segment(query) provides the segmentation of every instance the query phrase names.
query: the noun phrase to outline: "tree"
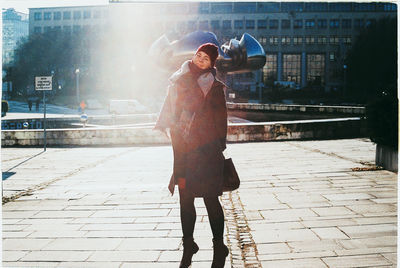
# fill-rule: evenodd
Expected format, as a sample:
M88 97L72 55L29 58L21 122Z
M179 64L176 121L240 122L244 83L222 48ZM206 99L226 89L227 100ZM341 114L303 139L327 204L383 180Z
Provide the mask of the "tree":
M86 40L91 40L83 33L72 35L68 33L57 31L50 31L42 34L35 34L30 36L22 42L15 52L15 62L10 66L6 67L6 81L13 81L13 97L18 95L27 96L27 87L34 87L34 76L43 76L50 75L53 70L56 79L65 81L66 89L73 87L73 79L72 75L75 68L83 57L89 53L90 47L80 45Z
M363 30L348 53L345 62L348 67L347 72L347 93L350 98L358 102L365 103L382 95L382 91L391 96L397 96L397 20L393 18L383 18Z

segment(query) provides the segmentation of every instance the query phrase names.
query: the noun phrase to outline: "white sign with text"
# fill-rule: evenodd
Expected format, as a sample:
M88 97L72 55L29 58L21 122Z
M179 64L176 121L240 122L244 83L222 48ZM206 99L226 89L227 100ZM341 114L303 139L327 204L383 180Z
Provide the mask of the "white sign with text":
M47 90L52 90L52 76L42 76L38 77L35 77L35 90L42 90L40 91Z

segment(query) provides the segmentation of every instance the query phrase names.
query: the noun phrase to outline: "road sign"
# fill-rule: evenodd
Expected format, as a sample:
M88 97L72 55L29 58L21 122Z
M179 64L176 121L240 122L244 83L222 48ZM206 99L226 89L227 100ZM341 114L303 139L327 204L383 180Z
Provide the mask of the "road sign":
M47 90L52 90L52 76L42 76L38 77L35 77L35 90L42 90L40 91Z

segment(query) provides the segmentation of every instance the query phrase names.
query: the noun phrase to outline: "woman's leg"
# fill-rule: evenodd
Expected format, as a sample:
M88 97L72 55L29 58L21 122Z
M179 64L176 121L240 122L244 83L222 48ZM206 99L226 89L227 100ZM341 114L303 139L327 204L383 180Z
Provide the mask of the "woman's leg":
M193 194L187 191L185 185L185 181L183 178L179 178L178 181L180 200L180 212L181 220L183 235L183 253L179 268L187 268L191 265L192 259L193 254L197 253L199 249L198 245L194 242L193 235L196 218L196 212L194 204L194 198Z
M189 192L185 189L187 187L182 187L182 183L178 183L179 187L180 202L180 215L183 234L184 239L185 238L193 238L193 234L196 220L196 212L194 204L194 198L193 194ZM178 182L180 182L179 180L178 178Z
M207 211L213 235L214 240L219 240L223 239L224 229L224 215L223 210L219 201L218 196L214 196L216 197L204 197L204 201Z
M224 216L222 208L217 195L214 197L205 197L204 200L208 214L211 227L213 235L213 259L212 263L211 268L223 268L225 265L225 260L229 253L229 250L223 241L224 225Z

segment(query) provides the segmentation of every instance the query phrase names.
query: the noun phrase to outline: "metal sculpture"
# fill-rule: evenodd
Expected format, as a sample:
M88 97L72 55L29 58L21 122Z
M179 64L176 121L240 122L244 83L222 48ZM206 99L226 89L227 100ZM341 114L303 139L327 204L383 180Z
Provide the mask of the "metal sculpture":
M265 51L258 41L253 37L246 33L243 34L240 40L232 39L221 46L220 45L215 34L211 32L196 31L185 36L179 40L172 41L171 43L165 35L162 36L153 43L149 51L150 56L154 58L159 65L168 70L177 70L184 61L192 58L196 50L201 44L208 43L213 43L219 47L219 57L217 58L216 65L218 70L223 73L235 73L253 71L260 69L265 65L266 60Z

